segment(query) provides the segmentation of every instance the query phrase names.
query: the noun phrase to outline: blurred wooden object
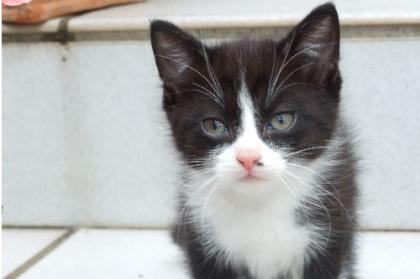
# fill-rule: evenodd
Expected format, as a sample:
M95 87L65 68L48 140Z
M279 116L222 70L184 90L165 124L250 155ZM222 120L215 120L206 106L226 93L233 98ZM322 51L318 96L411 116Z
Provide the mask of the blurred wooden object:
M2 21L5 22L20 24L34 24L42 22L52 18L63 16L79 12L97 9L109 6L138 2L144 2L144 0L33 0L32 2L14 7L7 7L3 6L2 11Z

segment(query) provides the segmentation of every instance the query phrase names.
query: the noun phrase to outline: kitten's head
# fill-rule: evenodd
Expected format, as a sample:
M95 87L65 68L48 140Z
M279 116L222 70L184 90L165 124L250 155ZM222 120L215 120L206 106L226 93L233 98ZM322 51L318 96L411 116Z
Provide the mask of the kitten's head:
M206 173L229 187L247 189L259 185L271 185L283 180L295 162L312 163L322 155L336 128L341 81L338 67L339 51L339 25L337 13L332 3L316 8L304 19L282 40L242 40L224 43L210 47L174 25L164 21L153 21L151 25L151 40L160 76L163 82L163 103L176 145L188 166L197 172Z

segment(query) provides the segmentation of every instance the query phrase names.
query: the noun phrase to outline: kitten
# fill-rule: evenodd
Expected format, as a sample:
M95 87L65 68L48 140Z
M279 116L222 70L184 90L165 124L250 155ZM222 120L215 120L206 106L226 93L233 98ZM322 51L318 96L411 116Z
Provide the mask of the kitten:
M192 36L169 22L157 20L151 23L151 40L157 66L163 85L163 106L172 131L174 142L185 163L185 181L180 187L180 200L179 219L173 231L174 240L186 253L193 279L217 278L270 279L301 279L354 278L352 270L352 243L355 220L355 161L347 132L339 111L341 79L338 66L339 54L339 22L335 7L328 3L315 9L282 40L250 39L222 43L216 46L207 46Z

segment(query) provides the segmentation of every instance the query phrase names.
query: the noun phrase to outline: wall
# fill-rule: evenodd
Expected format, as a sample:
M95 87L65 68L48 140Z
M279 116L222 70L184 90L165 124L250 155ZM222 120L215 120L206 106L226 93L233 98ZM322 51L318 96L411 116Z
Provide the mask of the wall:
M109 40L91 42L83 41L70 43L66 46L53 42L5 43L3 47L3 141L4 180L3 189L3 223L9 225L45 225L60 226L75 225L153 227L167 226L172 217L176 185L174 184L177 162L169 143L164 118L160 110L160 89L149 41ZM418 77L420 39L400 38L389 39L344 40L342 50L342 70L344 78L343 101L346 116L355 127L359 153L363 158L360 185L362 195L361 226L368 229L420 229L420 202L420 125L418 113L420 109L420 83Z

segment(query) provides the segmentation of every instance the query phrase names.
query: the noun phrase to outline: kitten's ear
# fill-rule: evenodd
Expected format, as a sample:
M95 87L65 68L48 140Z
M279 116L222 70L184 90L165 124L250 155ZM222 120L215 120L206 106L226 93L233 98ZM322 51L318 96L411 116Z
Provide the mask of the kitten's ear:
M182 80L184 74L188 68L198 61L199 57L201 43L192 36L185 32L175 25L166 21L158 20L151 21L151 41L156 63L161 79L165 82L170 82Z
M283 53L289 58L295 55L295 59L300 65L302 71L307 73L309 80L319 86L327 86L332 82L339 78L338 71L340 31L338 15L334 5L331 3L327 3L316 8L307 15L295 28L288 36L286 45L283 49Z

